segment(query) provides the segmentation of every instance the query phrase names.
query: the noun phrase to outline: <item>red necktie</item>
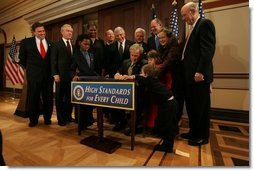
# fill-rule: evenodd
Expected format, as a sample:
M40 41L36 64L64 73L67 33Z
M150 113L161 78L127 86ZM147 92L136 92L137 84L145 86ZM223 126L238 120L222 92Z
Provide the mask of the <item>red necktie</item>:
M46 53L44 46L42 42L42 40L40 40L40 50L41 56L44 60Z

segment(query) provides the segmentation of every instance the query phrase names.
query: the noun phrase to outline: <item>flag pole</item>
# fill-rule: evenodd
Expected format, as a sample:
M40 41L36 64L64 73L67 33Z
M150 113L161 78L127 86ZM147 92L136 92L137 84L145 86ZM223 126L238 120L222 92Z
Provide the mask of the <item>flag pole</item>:
M13 91L13 95L12 100L15 100L15 86L14 84Z
M176 0L173 0L172 5L176 5L177 4Z

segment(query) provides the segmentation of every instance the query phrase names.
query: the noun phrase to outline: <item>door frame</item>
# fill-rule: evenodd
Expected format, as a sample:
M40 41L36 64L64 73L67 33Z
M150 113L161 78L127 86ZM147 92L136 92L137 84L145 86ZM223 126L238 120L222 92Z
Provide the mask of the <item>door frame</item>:
M0 44L0 91L4 91L3 90L6 85L6 77L4 73L5 73L4 70L5 53L5 48L7 40L7 38L6 34L4 30L0 28L0 34L2 34L4 38L4 43Z

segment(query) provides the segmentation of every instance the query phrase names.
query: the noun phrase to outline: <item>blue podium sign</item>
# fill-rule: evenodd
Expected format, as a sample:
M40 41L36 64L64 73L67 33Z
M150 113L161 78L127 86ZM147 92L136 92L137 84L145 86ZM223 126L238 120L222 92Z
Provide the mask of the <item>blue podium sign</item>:
M98 82L93 81L77 82L73 81L71 85L71 93L72 103L81 104L104 107L121 109L128 110L135 110L135 86L134 82Z

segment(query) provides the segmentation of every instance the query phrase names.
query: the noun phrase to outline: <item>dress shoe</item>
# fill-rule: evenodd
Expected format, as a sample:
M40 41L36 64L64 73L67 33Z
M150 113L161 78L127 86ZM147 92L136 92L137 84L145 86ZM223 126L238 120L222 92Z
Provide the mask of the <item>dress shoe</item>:
M210 143L209 142L209 140L207 139L199 139L191 140L192 139L188 140L188 144L192 146L198 146L202 145Z
M143 132L143 128L141 127L139 127L135 129L135 134L141 134ZM126 128L124 132L125 135L127 136L131 136L131 128Z
M51 120L45 120L44 123L46 125L51 125L52 121L51 123Z
M61 126L66 126L66 122L58 122L58 125Z
M125 128L125 124L124 124L120 122L116 123L117 124L113 127L113 131L120 131L124 129Z
M79 128L80 131L82 131L88 128L86 127L88 126L83 125L80 125Z
M34 127L39 123L37 122L30 122L28 126L30 127Z
M79 125L79 129L81 130L83 130L88 129L86 128L90 126L93 125L94 121L91 121L87 122L80 122Z
M84 122L84 126L87 127L92 126L95 121L93 120L88 121Z
M75 119L74 118L70 118L69 121L70 122L75 122Z
M155 145L154 150L157 151L161 151L171 153L173 152L173 145L171 144L162 143L161 145L159 144Z
M184 139L187 139L188 140L192 138L190 133L184 133L180 134L180 137Z
M178 125L176 128L175 137L179 136L179 132L180 134L179 129L180 129Z

